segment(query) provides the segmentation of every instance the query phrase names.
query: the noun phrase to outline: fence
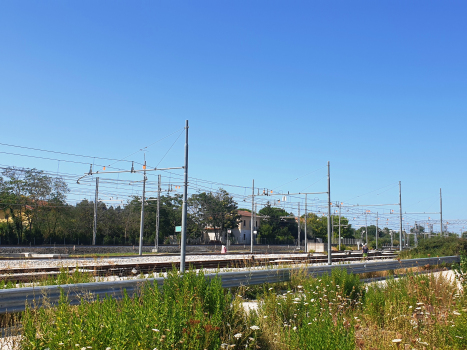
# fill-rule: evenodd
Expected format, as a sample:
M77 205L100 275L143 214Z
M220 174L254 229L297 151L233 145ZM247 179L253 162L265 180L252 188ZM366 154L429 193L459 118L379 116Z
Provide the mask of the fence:
M101 300L106 294L118 299L122 299L125 290L129 296L134 296L145 282L161 287L165 278L151 278L149 279L142 279L119 281L76 284L68 285L19 288L0 290L0 314L24 311L26 306L35 307L41 307L45 305L57 305L61 292L68 296L69 302L76 305L80 303L82 298L95 300L98 296ZM206 274L207 278L221 277L223 288L229 288L267 283L273 283L289 281L292 274L302 270L306 271L308 275L317 276L330 273L333 268L344 268L350 273L356 274L430 265L438 265L444 263L457 263L461 260L457 255L448 257L416 259L410 259L398 261L369 262L353 264L314 266L291 268L228 272L216 274Z
M346 238L341 238L341 244L346 245L362 245L363 241L362 239ZM337 245L339 244L339 240L338 237L332 237L331 242L333 245Z

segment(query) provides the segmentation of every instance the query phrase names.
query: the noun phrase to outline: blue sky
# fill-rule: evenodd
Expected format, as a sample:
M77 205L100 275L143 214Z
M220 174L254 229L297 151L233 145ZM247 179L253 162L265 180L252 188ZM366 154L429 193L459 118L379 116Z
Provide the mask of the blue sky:
M183 134L164 159L165 154L179 135L186 118L190 123L190 177L239 186L225 188L241 197L246 194L253 178L258 187L291 191L326 191L326 162L331 161L332 200L352 204L398 203L398 181L402 181L404 212L439 212L438 189L443 188L443 218L464 220L465 176L467 89L466 3L461 1L269 1L67 1L5 1L0 4L0 114L2 122L1 143L85 155L120 159L175 132L175 134L148 148L145 156L149 164L169 167L183 165ZM0 164L42 169L51 172L81 174L88 171L89 165L64 162L70 159L88 164L94 160L0 145ZM85 190L73 186L70 198L92 197L92 186ZM58 161L10 155L6 152L64 160ZM406 221L425 220L427 215L407 215ZM142 162L143 151L127 159ZM395 206L369 209L388 213ZM164 173L163 182L174 181L176 177ZM206 188L217 189L219 185L206 183ZM194 183L192 191L206 189ZM458 233L462 226L449 227ZM116 163L123 168L130 164Z

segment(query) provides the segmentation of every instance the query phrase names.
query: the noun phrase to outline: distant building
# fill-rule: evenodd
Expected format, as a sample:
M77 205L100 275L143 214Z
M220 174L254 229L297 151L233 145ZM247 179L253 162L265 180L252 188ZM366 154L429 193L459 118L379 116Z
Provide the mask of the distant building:
M245 244L250 243L251 231L251 212L244 210L238 210L237 212L240 217L238 227L231 229L231 233L227 235L231 238L233 243L241 244ZM215 241L216 237L214 228L206 228L205 240L209 242L210 241ZM255 218L254 226L254 230L258 229L260 225L260 221L259 218ZM221 237L222 242L224 237Z

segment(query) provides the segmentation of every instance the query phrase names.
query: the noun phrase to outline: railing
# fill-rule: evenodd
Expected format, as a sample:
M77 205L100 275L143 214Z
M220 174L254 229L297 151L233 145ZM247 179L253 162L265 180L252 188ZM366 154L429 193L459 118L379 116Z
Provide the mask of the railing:
M70 304L78 304L83 300L95 300L98 296L101 300L106 294L120 300L123 296L125 291L130 296L135 295L146 282L161 287L165 278L151 278L149 279L142 279L119 281L76 284L56 286L46 286L8 289L0 290L0 314L25 311L26 305L30 307L40 307L58 304L62 292L67 296ZM206 274L206 278L220 277L224 288L229 288L267 283L273 283L289 281L293 273L304 270L310 275L317 276L329 273L335 268L344 268L350 273L358 274L362 273L382 271L442 264L457 263L461 260L457 255L447 257L415 259L396 261L370 261L362 263L350 264L312 266L291 268L258 270L227 272L216 274Z

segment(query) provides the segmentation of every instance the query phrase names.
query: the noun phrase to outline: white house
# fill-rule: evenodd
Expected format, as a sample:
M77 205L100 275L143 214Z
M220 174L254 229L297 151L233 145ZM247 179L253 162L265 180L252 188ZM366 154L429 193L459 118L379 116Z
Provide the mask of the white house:
M237 228L231 229L231 232L228 234L229 238L233 238L233 243L244 244L250 243L251 227L251 212L244 210L239 210L237 212L240 216L240 220ZM216 240L214 229L210 228L207 228L205 237L206 241L212 241ZM259 218L255 218L254 226L254 230L260 227L260 222Z

